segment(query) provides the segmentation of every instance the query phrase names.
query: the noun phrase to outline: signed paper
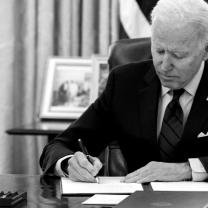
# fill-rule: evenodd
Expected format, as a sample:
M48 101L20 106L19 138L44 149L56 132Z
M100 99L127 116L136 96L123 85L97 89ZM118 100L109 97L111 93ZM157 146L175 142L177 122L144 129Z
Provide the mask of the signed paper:
M62 194L65 195L71 195L90 194L130 194L136 191L143 191L142 185L141 184L133 183L125 183L121 182L122 177L98 177L98 183L77 182L76 182L69 180L71 179L66 178L62 177L64 178L61 178L61 186Z

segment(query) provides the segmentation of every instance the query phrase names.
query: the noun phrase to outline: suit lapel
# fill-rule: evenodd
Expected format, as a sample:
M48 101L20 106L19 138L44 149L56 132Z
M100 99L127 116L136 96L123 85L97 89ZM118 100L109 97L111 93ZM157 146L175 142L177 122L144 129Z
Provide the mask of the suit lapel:
M142 89L139 90L138 94L139 118L139 122L142 127L141 128L141 136L150 140L155 143L157 142L157 121L158 101L159 95L161 87L159 80L156 75L154 67L152 66L153 67L149 70L144 79L147 85Z
M157 143L157 117L159 97L161 88L160 82L156 74L153 66L148 72L144 79L147 85L143 88L139 90L138 94L139 118L139 122L142 126L141 135L151 140L155 138L154 142ZM203 124L208 117L208 100L207 102L208 94L208 64L206 61L204 71L202 77L193 102L191 110L186 123L183 135L183 138L188 138L186 139L194 138L204 129L201 129ZM208 125L206 129L208 131ZM145 110L144 108L145 105Z
M203 124L208 117L208 101L206 100L208 96L208 64L206 61L204 71L198 88L193 102L192 107L185 126L183 138L188 139L192 138L196 138L198 133L204 129L201 129ZM208 131L208 127L207 125L207 129Z

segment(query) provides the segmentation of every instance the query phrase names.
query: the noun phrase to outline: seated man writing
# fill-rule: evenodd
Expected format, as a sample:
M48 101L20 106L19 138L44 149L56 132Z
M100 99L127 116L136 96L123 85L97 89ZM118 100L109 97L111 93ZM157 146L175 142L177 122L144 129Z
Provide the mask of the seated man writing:
M84 112L82 116L45 147L40 159L40 165L45 173L55 173L61 176L65 176L75 181L89 181L93 182L102 165L98 158L99 153L113 140L117 140L128 165L128 173L125 177L124 182L136 182L141 183L155 181L175 181L188 180L201 181L206 179L208 175L208 138L207 134L208 130L208 13L208 4L202 0L159 0L152 12L152 27L151 50L153 59L143 62L124 65L113 69L109 76L106 88L100 97ZM80 150L78 143L80 137L91 155L91 163Z

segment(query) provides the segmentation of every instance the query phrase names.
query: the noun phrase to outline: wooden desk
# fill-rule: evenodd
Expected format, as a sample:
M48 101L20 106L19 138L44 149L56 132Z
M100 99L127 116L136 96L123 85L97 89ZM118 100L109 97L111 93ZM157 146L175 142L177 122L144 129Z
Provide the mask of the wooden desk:
M60 188L60 177L51 176L29 175L20 175L8 174L6 175L0 175L0 191L10 191L27 192L27 204L23 203L17 207L30 208L53 208L57 207L64 208L86 208L89 207L80 204L90 196L75 196L61 197ZM148 191L148 185L144 186L145 191ZM99 208L102 206L95 206L94 207Z
M89 197L61 197L60 190L60 180L58 177L54 177L48 176L42 177L38 175L17 175L9 174L7 175L0 175L0 190L5 191L10 191L27 192L27 201L26 203L22 203L17 207L32 208L37 208L44 207L42 208L49 207L47 208L56 207L66 208L70 207L72 208L74 207L78 208L85 207L81 205L81 202L88 198Z
M21 126L14 127L7 130L6 131L7 134L14 135L38 135L47 136L49 141L55 137L56 135L60 133L68 127L73 121L59 121L55 122L49 121L39 121L39 122L28 124Z

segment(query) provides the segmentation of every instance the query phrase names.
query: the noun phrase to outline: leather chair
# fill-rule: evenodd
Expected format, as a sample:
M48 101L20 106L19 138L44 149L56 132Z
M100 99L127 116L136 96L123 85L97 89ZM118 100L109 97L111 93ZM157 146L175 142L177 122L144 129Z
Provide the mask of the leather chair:
M110 46L108 62L110 71L111 70L117 66L126 64L131 62L135 62L147 60L152 58L151 53L151 43L150 38L138 38L136 39L122 39L117 41Z
M122 39L117 41L110 46L109 56L108 58L109 70L112 70L114 67L132 62L144 61L145 60L151 59L151 51L150 38L139 38L137 39ZM128 172L127 165L125 160L120 149L117 141L113 141L105 150L101 160L103 161L104 167L104 175L109 176L123 176L127 174Z

